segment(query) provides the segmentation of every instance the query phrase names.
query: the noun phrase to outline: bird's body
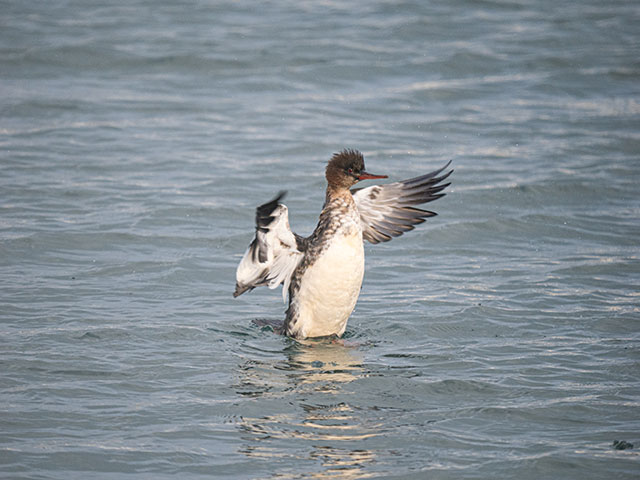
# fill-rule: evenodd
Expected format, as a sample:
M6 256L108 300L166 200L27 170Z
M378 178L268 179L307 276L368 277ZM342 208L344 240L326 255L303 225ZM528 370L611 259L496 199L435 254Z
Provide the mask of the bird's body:
M351 191L350 187L360 180L387 177L366 174L362 154L353 150L346 150L333 156L328 165L326 175L328 184L325 202L317 227L307 239L294 234L289 227L287 207L279 203L284 193L256 210L256 236L237 268L235 297L262 284L273 288L283 283L283 299L288 293L289 303L283 328L283 333L296 338L318 337L343 334L359 295L364 273L364 240L376 243L398 236L435 213L419 209L412 206L434 200L445 194L438 193L450 184L438 184L452 172L436 177L443 169L406 181Z
M293 280L289 289L290 301L285 322L285 330L288 335L300 338L334 335L341 336L346 327L347 321L356 304L364 274L364 249L361 225L355 204L350 192L329 200L322 213L318 227L310 238L307 253L293 274Z

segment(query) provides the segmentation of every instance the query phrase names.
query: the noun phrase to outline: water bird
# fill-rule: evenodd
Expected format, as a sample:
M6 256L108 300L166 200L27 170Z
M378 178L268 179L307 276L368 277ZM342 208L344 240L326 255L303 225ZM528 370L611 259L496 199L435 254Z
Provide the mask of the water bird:
M283 301L290 299L281 333L298 339L342 335L359 296L364 274L364 240L374 244L388 241L405 233L437 213L414 207L443 197L442 191L451 183L442 183L454 170L445 171L452 162L437 170L411 179L357 189L350 188L362 180L389 178L385 175L375 175L365 172L364 156L358 150L346 149L333 155L326 167L327 190L325 200L316 228L310 236L303 237L291 231L288 219L288 208L280 202L287 192L282 191L270 201L258 207L256 211L256 233L237 268L234 298L261 285L273 289L282 284Z

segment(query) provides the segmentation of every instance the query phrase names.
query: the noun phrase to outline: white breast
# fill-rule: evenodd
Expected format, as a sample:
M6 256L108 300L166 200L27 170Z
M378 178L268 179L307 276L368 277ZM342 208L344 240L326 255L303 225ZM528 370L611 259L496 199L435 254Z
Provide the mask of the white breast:
M299 292L296 296L296 300L299 317L296 326L304 337L310 337L334 335L342 335L346 327L347 321L354 308L357 301L362 283L364 271L364 253L362 235L360 231L353 229L349 235L337 235L314 263L306 270L301 279Z

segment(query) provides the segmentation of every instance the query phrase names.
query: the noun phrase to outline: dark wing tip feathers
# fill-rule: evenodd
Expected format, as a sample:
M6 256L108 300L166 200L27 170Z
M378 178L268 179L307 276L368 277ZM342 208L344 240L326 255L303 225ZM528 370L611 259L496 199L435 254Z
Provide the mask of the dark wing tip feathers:
M273 213L278 206L281 199L285 197L287 191L280 191L276 197L268 202L257 207L255 220L256 224L256 230L265 234L269 231L268 227L274 219ZM260 263L267 261L267 255L265 246L260 241L262 237L256 236L249 248L255 262L256 257Z
M243 285L236 283L236 287L233 296L235 298L248 291L252 290L255 287L251 287L244 285Z
M403 187L408 190L420 190L422 191L426 188L432 189L437 188L441 190L450 184L450 183L438 185L455 171L453 169L438 177L432 175L435 172L407 180L398 183L402 183Z
M279 204L280 200L286 196L287 191L280 191L276 197L270 201L256 208L256 227L260 228L264 227L270 223L273 219L271 215L276 208Z

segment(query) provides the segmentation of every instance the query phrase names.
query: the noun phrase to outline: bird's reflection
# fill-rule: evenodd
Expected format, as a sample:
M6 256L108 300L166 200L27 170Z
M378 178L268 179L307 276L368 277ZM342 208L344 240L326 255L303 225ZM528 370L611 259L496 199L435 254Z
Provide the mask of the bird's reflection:
M297 343L290 350L288 364L291 370L290 378L295 378L298 387L305 386L314 389L319 389L328 393L339 391L342 384L348 383L356 379L362 371L362 361L361 352L354 346L350 346L341 340L314 341L306 340Z
M321 340L297 342L287 340L288 344L284 351L285 359L275 363L248 361L241 366L242 376L236 390L239 395L252 397L254 402L262 402L265 408L260 415L242 417L241 427L246 442L241 452L254 459L280 460L284 465L295 462L297 466L295 474L288 475L286 467L273 474L278 478L299 478L301 473L314 478L364 478L364 467L374 461L374 453L362 447L362 441L380 435L380 426L367 421L362 411L351 406L351 400L358 393L348 385L364 376L362 353L357 346L350 346L339 340Z

